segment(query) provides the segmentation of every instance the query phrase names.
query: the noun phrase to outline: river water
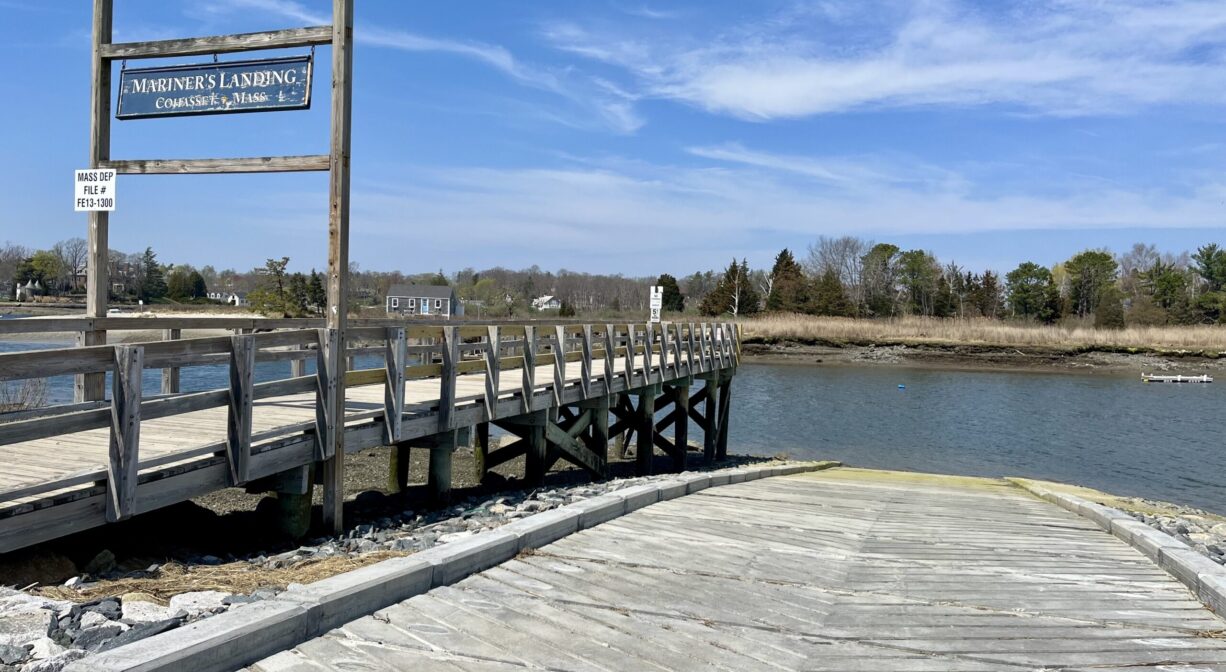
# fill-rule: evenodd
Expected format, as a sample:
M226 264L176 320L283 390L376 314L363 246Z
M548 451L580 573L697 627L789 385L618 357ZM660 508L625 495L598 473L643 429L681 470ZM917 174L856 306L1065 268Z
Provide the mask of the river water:
M729 449L757 454L784 452L797 458L839 460L855 466L987 476L1019 476L1075 483L1122 495L1134 495L1187 504L1226 514L1226 387L1221 380L1212 384L1142 384L1136 375L1075 374L1047 372L974 372L871 366L744 365L734 380Z
M831 366L746 364L734 379L730 451L770 456L782 452L801 459L836 459L855 466L986 476L1019 476L1075 483L1122 495L1132 495L1183 503L1226 514L1226 384L1145 385L1134 375L931 370L883 366ZM221 388L229 383L226 366L184 368L180 381L183 392ZM52 403L72 401L71 377L52 378L47 392ZM289 377L288 362L258 363L258 380ZM70 345L0 342L0 352ZM144 393L159 393L160 372L145 371ZM359 369L382 366L381 360L359 361ZM700 438L701 432L692 426L691 437Z

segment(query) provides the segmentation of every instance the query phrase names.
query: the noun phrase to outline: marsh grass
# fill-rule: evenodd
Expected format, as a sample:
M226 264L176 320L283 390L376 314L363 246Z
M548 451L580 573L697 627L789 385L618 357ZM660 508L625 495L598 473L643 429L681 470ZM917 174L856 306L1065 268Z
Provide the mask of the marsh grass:
M901 344L966 345L1008 347L1036 347L1076 350L1098 350L1191 351L1209 354L1226 354L1226 325L1170 326L1138 326L1115 330L1079 325L1044 325L984 319L954 319L907 317L884 319L857 319L785 314L743 320L744 337L749 340L819 342L858 344Z

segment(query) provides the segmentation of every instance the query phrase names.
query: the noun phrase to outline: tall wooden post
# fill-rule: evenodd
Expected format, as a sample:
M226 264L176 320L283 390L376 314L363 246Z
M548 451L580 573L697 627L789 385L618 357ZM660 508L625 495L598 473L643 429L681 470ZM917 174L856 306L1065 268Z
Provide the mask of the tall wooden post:
M706 394L703 411L704 420L706 425L704 432L704 461L709 462L717 458L721 416L720 411L720 396L719 375L718 371L703 377Z
M346 345L346 331L348 295L351 129L353 0L333 0L331 141L330 146L328 294L327 328L336 332L338 349L343 352ZM345 394L343 360L338 355L337 362L338 371L335 392L327 402L331 406L337 427L334 437L334 453L323 465L323 479L324 495L322 519L325 528L336 534L343 530L345 434L344 430Z
M662 387L658 384L648 386L638 391L639 403L637 410L637 442L635 455L636 459L636 474L640 476L651 475L654 470L654 444L655 430L654 426L655 402L656 395L660 393Z
M111 60L102 56L102 47L112 42L113 0L94 0L92 43L89 168L94 169L110 158L110 124ZM93 319L104 318L107 313L108 288L109 213L104 211L88 212L88 243L86 316ZM75 378L74 401L98 401L105 398L105 373L78 374ZM104 345L107 338L105 330L96 330L92 323L86 331L78 332L76 341L78 346Z
M676 450L674 457L674 469L679 472L684 471L687 467L689 440L688 436L689 424L689 405L690 387L688 379L683 379L677 384L673 386L675 395L674 422L674 442Z

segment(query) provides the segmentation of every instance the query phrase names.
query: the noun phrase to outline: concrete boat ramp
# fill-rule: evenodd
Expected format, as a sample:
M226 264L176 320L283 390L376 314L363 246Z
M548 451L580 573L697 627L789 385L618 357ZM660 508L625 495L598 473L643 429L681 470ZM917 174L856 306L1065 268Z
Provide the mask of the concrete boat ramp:
M1226 670L1226 624L1165 570L1088 519L1049 503L1006 481L841 469L735 483L652 505L356 620L249 667L254 672L341 670L908 670Z
M1052 484L840 468L825 464L750 467L668 477L531 516L491 531L342 574L78 661L68 671L182 672L243 669L258 672L694 670L835 670L898 671L1135 670L1226 671L1226 622L1204 605L1226 612L1226 570L1177 541L1121 513L1068 494Z

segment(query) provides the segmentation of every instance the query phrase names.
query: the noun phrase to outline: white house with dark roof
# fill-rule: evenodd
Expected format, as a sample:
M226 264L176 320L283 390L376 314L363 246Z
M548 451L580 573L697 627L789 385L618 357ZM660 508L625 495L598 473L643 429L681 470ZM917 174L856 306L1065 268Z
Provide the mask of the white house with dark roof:
M423 317L439 317L446 318L463 316L463 304L459 301L454 288L447 286L416 284L397 284L390 288L385 303L387 315Z

